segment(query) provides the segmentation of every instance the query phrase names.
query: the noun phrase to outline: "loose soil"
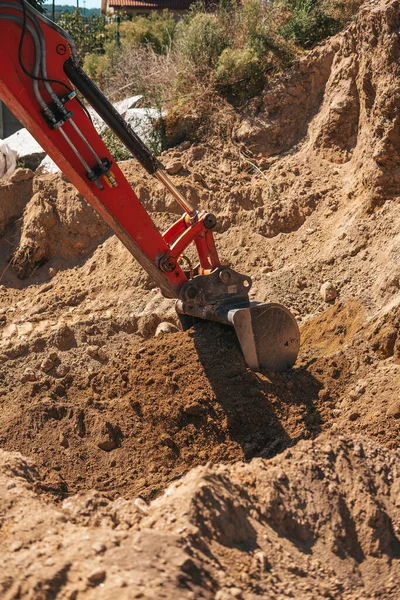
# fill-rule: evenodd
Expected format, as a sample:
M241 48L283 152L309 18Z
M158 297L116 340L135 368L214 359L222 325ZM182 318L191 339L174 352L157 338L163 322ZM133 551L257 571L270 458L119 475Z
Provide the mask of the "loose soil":
M285 77L270 84L263 97L248 110L230 142L184 143L161 156L175 182L193 203L218 215L216 240L222 261L253 278L252 298L285 304L297 318L303 342L296 367L288 374L254 373L246 366L232 328L204 322L182 333L171 301L163 298L153 283L61 174L34 178L26 168L15 172L13 183L1 186L0 245L0 470L1 594L5 599L210 598L217 600L269 598L397 598L399 581L399 528L400 326L399 105L398 99L400 6L397 0L367 2L349 29L314 49ZM120 166L161 231L177 219L178 208L162 187L131 160Z

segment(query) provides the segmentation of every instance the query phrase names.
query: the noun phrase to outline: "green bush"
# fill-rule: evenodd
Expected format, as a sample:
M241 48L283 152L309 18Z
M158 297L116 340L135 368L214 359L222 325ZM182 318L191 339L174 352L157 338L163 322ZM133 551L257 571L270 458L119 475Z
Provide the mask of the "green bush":
M127 45L131 44L138 45L149 45L156 53L161 54L168 52L172 45L175 31L176 24L173 17L173 14L165 9L161 14L153 13L148 17L142 16L135 17L132 21L123 21L120 26L120 36L123 44Z
M217 84L222 85L221 89L227 97L233 100L243 101L253 96L262 89L264 81L263 71L260 59L254 49L250 48L238 49L230 48L226 48L220 56L215 72L215 77Z
M64 12L59 19L57 24L65 30L71 36L75 43L79 57L83 60L87 53L102 53L104 50L104 46L107 40L107 36L106 25L104 17L95 15L89 18L84 17L81 9L76 9L71 13Z
M83 67L87 74L100 85L106 80L107 80L116 68L118 64L121 53L120 49L112 42L109 42L104 45L103 53L87 53L84 58Z
M130 153L115 134L109 129L105 129L101 135L103 141L107 147L115 161L118 162L130 159L131 155Z
M223 24L216 14L198 12L191 13L187 19L180 22L177 27L177 41L176 45L177 49L193 66L196 72L203 75L207 73L217 65L221 52L230 44L226 38Z
M342 27L341 22L327 13L322 0L287 0L287 4L291 15L287 22L281 29L281 34L287 39L292 38L297 44L303 48L308 49L329 36L338 32Z

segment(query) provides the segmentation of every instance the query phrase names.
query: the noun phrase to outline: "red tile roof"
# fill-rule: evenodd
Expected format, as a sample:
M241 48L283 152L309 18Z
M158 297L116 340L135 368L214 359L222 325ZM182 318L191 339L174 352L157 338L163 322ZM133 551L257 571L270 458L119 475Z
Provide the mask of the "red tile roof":
M194 0L108 0L108 8L128 8L130 7L148 9L159 9L182 10L187 10L190 6Z

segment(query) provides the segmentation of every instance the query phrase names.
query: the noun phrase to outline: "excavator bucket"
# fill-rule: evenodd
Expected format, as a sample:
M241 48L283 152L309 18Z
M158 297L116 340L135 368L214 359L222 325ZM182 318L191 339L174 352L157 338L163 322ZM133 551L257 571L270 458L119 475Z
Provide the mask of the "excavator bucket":
M280 304L272 303L266 304L249 300L247 295L251 285L251 279L241 275L226 267L221 267L209 275L194 277L184 292L187 301L178 300L176 306L183 328L186 329L193 324L193 318L197 318L215 321L234 326L245 360L252 370L268 369L281 372L289 370L295 363L299 351L300 341L299 329L296 320L289 310Z
M296 361L299 350L299 330L295 319L286 308L278 304L266 304L254 302L247 307L228 310L228 320L234 327L246 361L250 368L256 370L263 368L281 372L292 368Z

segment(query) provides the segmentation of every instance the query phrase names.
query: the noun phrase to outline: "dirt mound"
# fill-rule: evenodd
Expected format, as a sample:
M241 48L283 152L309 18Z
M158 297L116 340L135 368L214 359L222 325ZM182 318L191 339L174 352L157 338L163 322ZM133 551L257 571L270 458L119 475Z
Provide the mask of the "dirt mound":
M245 364L233 329L207 322L186 333L170 333L144 342L143 336L151 335L160 321L154 312L147 313L138 320L95 319L90 314L78 322L60 325L48 339L40 331L32 340L9 345L0 357L5 367L0 370L1 389L0 444L4 449L17 450L35 459L49 491L58 499L77 491L94 487L114 495L154 497L173 480L198 464L273 456L303 438L316 437L321 431L366 432L391 447L397 447L398 432L400 375L396 357L381 353L392 321L376 322L365 332L359 304L338 304L323 316L303 327L303 345L297 368L285 375L268 372L254 374ZM390 347L392 355L397 347L396 340Z
M244 464L199 467L170 487L164 495L148 505L140 497L133 501L111 500L106 496L93 492L68 498L58 510L47 504L40 492L42 484L34 465L16 454L0 452L0 511L3 534L1 542L3 568L0 572L0 589L5 600L31 598L90 598L206 598L218 600L295 597L301 599L322 598L349 599L353 597L395 599L400 585L399 454L386 451L366 439L326 438L302 444L270 461L260 459Z
M367 198L371 208L400 193L398 173L399 166L398 151L400 142L398 85L400 52L397 37L400 22L398 1L385 0L378 2L366 2L361 9L354 24L343 33L315 49L294 67L291 74L266 91L258 110L243 122L236 133L237 139L245 145L246 150L267 157L295 149L300 143L302 151L334 165L346 165L347 195L364 194Z
M2 455L9 478L0 495L3 544L12 543L11 552L1 555L0 582L5 599L31 598L212 598L216 600L270 598L396 598L398 594L398 455L389 451L398 447L400 408L400 223L397 170L400 142L397 138L397 0L368 3L356 22L345 32L313 50L295 70L268 91L258 111L238 131L239 142L184 143L161 157L176 183L192 203L218 215L217 244L222 261L253 277L252 299L285 304L295 315L301 328L302 344L298 362L289 374L252 373L245 364L232 329L206 322L186 332L176 332L177 318L172 305L62 176L35 178L29 204L31 180L0 187L1 198L22 189L13 214L4 214L0 244L0 446L9 451L20 450L29 460ZM133 162L125 162L122 169L162 232L175 220L179 209L158 183ZM322 434L332 437L315 443L302 441ZM357 438L365 434L388 448ZM229 464L254 459L250 464ZM165 496L159 496L178 479Z
M0 195L1 199L0 208L0 234L3 235L9 226L22 215L24 209L31 197L32 193L33 178L34 176L33 172L28 169L17 169L11 177L10 181L6 183L3 181L0 182Z
M197 465L209 461L232 461L257 455L272 456L303 435L316 434L320 429L316 405L321 384L306 372L300 371L293 376L257 375L248 369L241 354L233 330L208 323L189 333L171 333L145 343L137 334L121 330L109 334L107 345L99 344L99 335L92 336L84 343L79 329L65 326L51 341L59 346L22 346L16 354L14 346L4 357L9 368L1 374L3 387L0 443L3 448L17 450L36 459L48 488L60 496L93 487L130 497L139 493L151 498L172 480ZM12 377L19 371L22 384ZM96 326L90 325L85 331L96 330Z
M107 226L67 180L60 174L40 178L36 178L33 187L33 196L27 204L23 214L22 225L18 247L11 258L12 265L20 278L25 278L31 275L33 270L54 257L61 259L74 259L86 255L104 240L109 231Z

